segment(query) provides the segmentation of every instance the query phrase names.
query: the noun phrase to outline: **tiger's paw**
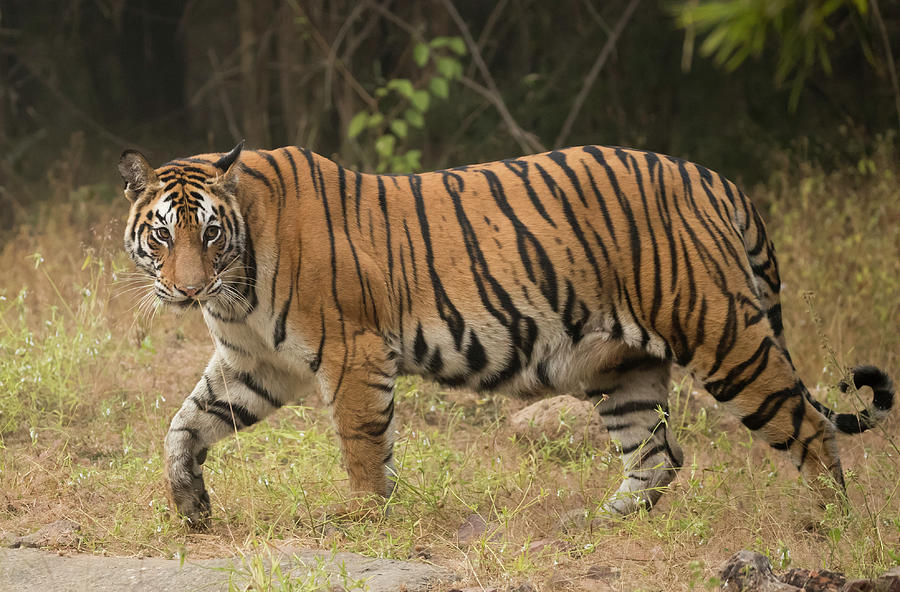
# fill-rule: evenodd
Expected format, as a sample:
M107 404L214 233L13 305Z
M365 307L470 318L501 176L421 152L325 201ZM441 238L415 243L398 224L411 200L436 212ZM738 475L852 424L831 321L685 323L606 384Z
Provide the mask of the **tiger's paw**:
M205 487L202 474L191 475L189 479L174 481L170 478L167 483L168 497L176 509L176 513L189 528L197 530L203 530L208 526L211 513L211 504L209 496Z
M182 501L175 501L178 515L182 518L185 525L194 530L205 530L209 525L211 513L211 503L207 492L204 488L201 492L192 494L190 497L182 497Z

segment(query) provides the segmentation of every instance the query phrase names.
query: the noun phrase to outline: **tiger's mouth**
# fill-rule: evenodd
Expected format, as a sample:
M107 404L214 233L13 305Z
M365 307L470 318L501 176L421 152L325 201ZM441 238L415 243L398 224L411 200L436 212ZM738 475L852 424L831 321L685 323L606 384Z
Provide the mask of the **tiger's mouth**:
M205 285L201 289L188 293L173 286L171 288L167 286L157 277L154 287L156 296L161 302L182 308L186 308L196 303L201 306L215 299L222 293L224 286L222 279L218 277L214 277Z

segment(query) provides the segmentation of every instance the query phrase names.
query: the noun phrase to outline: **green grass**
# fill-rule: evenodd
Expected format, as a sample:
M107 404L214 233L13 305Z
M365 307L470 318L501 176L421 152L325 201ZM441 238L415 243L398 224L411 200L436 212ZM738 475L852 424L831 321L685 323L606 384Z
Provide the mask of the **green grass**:
M188 532L169 510L162 486L162 442L169 420L195 382L211 351L208 334L196 312L139 317L127 278L128 263L119 246L124 204L112 211L103 195L81 190L78 205L62 205L65 216L47 216L0 249L0 263L7 271L0 284L0 530L24 534L63 516L83 526L75 551L196 558L246 554L233 569L233 589L314 590L324 585L324 564L299 577L265 572L258 550L284 541L303 546L399 559L427 560L461 574L460 586L505 585L528 581L540 586L557 577L578 577L598 565L618 570L621 589L658 589L662 580L674 590L714 588L718 566L741 547L762 551L779 567L825 567L857 576L873 576L900 561L900 469L896 414L882 430L839 440L847 476L849 504L820 512L810 506L810 493L786 458L758 441L686 377L672 383L670 423L686 451L685 467L657 509L632 518L563 534L555 524L571 508L598 509L618 486L622 466L608 442L562 438L518 441L505 420L525 403L502 397L450 391L412 377L398 382L397 488L386 520L355 523L323 521L326 510L348 493L329 416L315 397L283 410L253 429L225 439L210 451L205 469L215 517L208 533ZM854 401L832 388L847 365L875 362L898 379L900 296L900 203L896 198L896 158L886 143L865 166L829 174L796 162L755 193L776 240L784 282L785 322L791 351L805 382L830 404L846 411ZM474 513L488 524L473 542L459 543L457 530ZM347 580L345 589L364 589L364 584Z

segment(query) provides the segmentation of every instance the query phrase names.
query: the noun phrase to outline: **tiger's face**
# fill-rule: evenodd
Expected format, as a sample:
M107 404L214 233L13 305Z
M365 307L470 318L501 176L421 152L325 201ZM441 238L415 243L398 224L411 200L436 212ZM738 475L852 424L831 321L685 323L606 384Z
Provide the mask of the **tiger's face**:
M159 301L185 307L195 302L204 303L216 300L229 292L230 285L238 280L237 275L246 238L245 225L238 208L235 193L237 182L237 161L243 144L239 144L233 151L215 162L177 162L154 170L138 151L126 151L120 159L119 170L126 184L125 195L132 203L124 239L125 247L138 268L154 279L153 289Z

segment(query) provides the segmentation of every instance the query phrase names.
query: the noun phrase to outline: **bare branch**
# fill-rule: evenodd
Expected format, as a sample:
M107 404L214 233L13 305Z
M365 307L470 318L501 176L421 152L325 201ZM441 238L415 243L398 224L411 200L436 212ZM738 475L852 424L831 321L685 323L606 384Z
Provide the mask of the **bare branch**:
M543 152L545 149L540 143L534 135L524 130L515 123L500 96L499 93L494 92L484 86L465 76L461 76L460 80L463 84L481 95L497 109L509 129L510 134L519 145L521 150L526 153Z
M294 0L288 0L288 3L297 14L307 19L311 35L330 61L329 66L333 65L359 97L365 102L368 107L373 109L377 108L377 101L362 87L349 70L341 59L332 55L331 46L312 23L308 16L298 3Z
M557 138L554 143L554 147L559 147L565 142L594 82L613 49L625 26L633 14L641 0L631 0L600 52L597 58L589 71Z
M424 42L425 40L421 31L396 15L390 11L381 4L373 0L368 0L368 6L386 19L405 31L418 42Z
M224 76L220 74L221 70L221 64L214 49L211 46L208 51L208 58L213 69L213 75L209 78L216 83L209 88L215 86L218 90L219 100L223 111L228 129L234 141L239 141L242 137L240 129L235 117L233 108L224 87Z
M525 152L538 152L546 150L535 135L522 129L512 116L505 104L493 78L482 57L480 49L471 34L466 24L456 9L451 0L441 0L444 6L456 24L479 71L487 86L482 86L472 80L465 77L461 79L463 83L484 96L496 107L513 137Z
M126 146L130 146L146 153L147 149L142 147L131 141L121 137L109 130L81 109L53 84L40 74L40 70L25 60L20 58L20 61L28 72L43 86L58 103L67 109L77 118L102 137L119 147Z

